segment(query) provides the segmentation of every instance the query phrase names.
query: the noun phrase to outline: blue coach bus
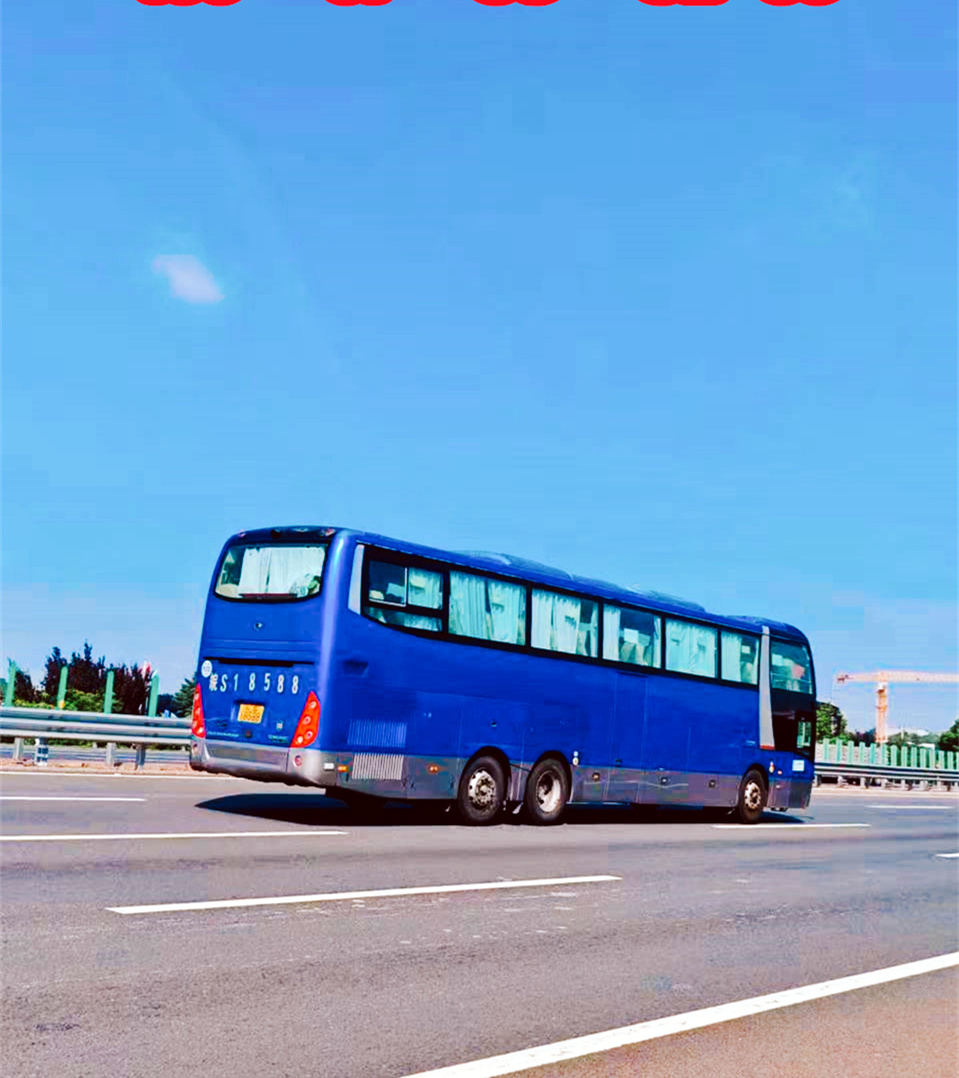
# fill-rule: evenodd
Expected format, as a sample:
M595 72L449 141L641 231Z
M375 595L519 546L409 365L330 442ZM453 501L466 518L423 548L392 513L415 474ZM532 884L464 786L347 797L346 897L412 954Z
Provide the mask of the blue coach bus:
M239 533L224 546L208 593L194 700L191 766L196 770L324 789L338 798L440 799L454 802L466 823L487 824L522 804L535 824L557 823L570 801L725 808L745 824L757 821L766 809L804 808L809 804L814 768L815 682L808 640L796 627L763 619L714 616L697 604L580 577L508 555L443 552L365 532L317 527L284 527Z

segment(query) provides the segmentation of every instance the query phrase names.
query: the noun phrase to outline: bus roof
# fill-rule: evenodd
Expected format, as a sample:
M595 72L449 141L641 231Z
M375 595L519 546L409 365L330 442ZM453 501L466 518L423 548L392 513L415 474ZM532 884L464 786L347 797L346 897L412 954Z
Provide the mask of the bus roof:
M656 591L618 585L592 578L574 575L565 570L508 554L480 551L448 551L365 531L324 526L289 526L244 531L233 536L227 545L237 540L248 542L283 538L292 539L300 535L318 536L347 535L355 541L478 570L517 577L531 583L555 586L605 599L643 606L667 614L671 613L724 626L758 632L766 625L776 635L792 637L808 644L806 636L795 626L770 619L738 615L720 615L708 611L701 604Z

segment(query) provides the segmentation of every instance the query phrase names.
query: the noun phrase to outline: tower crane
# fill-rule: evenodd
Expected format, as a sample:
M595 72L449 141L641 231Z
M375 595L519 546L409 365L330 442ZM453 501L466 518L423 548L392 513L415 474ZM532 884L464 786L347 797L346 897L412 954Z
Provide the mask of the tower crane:
M918 671L892 670L883 670L869 673L840 673L835 676L835 683L840 684L851 682L876 683L876 723L875 736L877 744L884 744L887 740L887 729L886 720L888 711L889 685L893 683L959 684L959 673L937 673Z

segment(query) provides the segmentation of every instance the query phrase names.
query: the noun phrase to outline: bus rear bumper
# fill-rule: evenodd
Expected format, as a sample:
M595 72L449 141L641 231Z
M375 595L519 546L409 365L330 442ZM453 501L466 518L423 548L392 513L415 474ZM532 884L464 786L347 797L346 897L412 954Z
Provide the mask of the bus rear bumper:
M191 745L190 764L192 770L217 774L224 774L261 781L307 786L334 786L336 782L337 754L318 751L259 745L246 745L233 742L221 742L194 738Z
M192 739L190 765L192 770L291 785L325 788L335 795L339 791L383 798L432 800L454 798L459 774L467 760L456 757L419 757L396 753L340 752L252 744L204 739ZM520 801L525 784L526 768L515 767L512 774L511 795Z

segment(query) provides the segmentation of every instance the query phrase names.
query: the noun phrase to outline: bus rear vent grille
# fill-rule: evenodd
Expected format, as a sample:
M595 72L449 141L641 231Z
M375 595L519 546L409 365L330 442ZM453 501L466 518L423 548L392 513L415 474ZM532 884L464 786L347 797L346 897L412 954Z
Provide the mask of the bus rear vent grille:
M348 745L353 746L376 747L390 749L404 749L407 732L407 724L403 723L375 720L353 720L350 724L348 735Z
M401 781L403 774L404 755L396 754L368 753L356 753L353 760L352 777L357 780L380 780Z

